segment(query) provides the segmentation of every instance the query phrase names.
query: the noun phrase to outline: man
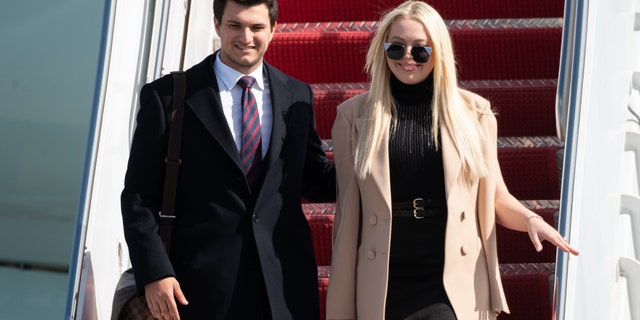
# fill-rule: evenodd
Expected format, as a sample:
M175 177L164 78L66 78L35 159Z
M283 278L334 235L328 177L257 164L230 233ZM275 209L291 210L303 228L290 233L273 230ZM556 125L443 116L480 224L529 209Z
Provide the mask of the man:
M144 293L151 312L157 319L317 319L319 315L316 268L309 227L301 210L301 196L314 201L333 201L335 197L335 168L326 157L315 129L313 110L313 94L309 86L286 75L262 60L274 33L277 14L277 0L214 0L215 28L221 39L222 48L186 72L187 85L176 204L177 219L174 224L170 258L165 252L157 232L161 203L173 84L171 76L166 76L144 86L140 94L141 103L122 196L123 223L139 293ZM254 135L243 129L243 102L245 96L258 107L258 134ZM253 144L256 162L244 159L246 136L262 139ZM247 74L256 80L241 83L237 81Z

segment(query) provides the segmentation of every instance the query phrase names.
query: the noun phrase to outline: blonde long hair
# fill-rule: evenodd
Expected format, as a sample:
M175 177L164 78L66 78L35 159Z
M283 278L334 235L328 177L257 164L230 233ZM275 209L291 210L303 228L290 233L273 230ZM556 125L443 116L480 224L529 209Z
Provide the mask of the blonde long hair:
M465 102L459 94L452 42L446 25L440 15L430 6L423 2L415 1L407 1L384 15L371 42L366 59L365 69L371 80L370 89L361 115L365 120L363 131L359 136L355 152L355 171L359 178L363 179L370 173L372 160L379 149L385 133L391 126L395 125L396 103L392 96L389 79L392 74L387 64L384 44L388 38L389 30L394 21L402 17L415 19L424 25L433 50L431 59L434 59L434 91L432 103L432 136L434 145L438 148L438 125L441 121L447 129L461 158L464 180L470 183L488 174L488 169L483 157L482 146L484 138L476 113L469 104Z

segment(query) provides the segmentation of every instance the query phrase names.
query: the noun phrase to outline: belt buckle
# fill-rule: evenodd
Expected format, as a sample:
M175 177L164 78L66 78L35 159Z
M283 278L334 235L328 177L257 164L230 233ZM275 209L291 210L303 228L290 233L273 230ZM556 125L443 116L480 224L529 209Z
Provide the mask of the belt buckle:
M424 202L423 198L416 198L412 200L413 208L413 217L416 219L423 219L425 218L424 213Z

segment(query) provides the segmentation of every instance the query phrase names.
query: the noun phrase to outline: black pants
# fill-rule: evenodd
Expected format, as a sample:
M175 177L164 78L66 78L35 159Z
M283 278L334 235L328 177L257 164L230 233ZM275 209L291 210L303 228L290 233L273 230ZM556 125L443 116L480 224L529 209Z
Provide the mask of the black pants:
M416 312L409 316L403 320L456 320L455 314L451 307L447 304L443 303L436 303Z

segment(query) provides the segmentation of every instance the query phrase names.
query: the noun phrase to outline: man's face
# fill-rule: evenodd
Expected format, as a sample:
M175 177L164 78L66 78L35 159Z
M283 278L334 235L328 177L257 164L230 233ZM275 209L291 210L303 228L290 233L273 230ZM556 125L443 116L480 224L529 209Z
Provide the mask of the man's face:
M244 74L248 74L255 70L262 61L269 44L273 37L275 29L270 27L269 12L266 4L261 4L249 7L243 6L238 4L233 1L229 1L226 6L221 18L222 22L215 19L215 28L221 40L221 48L220 57L222 61L229 66Z

